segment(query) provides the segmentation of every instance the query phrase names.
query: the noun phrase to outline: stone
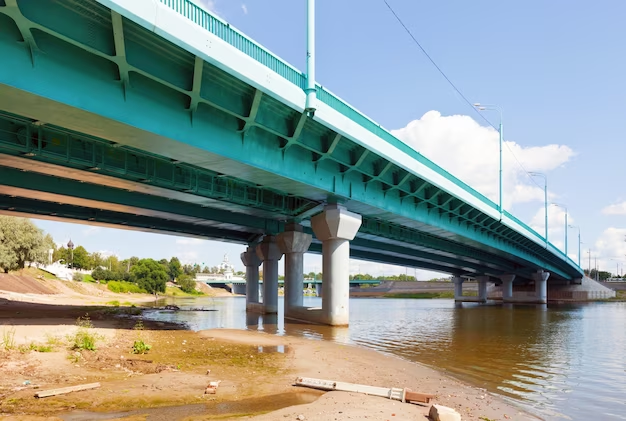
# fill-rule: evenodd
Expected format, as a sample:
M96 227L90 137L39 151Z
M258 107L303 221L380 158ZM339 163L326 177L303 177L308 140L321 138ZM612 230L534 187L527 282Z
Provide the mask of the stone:
M461 416L458 412L451 408L445 406L439 405L432 405L430 409L429 416L432 421L461 421Z
M297 420L302 421L306 420L305 419L305 416L301 414L297 416Z

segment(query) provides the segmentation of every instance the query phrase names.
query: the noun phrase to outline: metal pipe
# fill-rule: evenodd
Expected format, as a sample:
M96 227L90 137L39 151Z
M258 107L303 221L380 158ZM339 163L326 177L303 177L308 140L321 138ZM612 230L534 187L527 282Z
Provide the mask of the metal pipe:
M316 110L316 94L315 71L315 0L307 0L307 63L306 86L305 90L306 94L306 98L305 111L313 114Z

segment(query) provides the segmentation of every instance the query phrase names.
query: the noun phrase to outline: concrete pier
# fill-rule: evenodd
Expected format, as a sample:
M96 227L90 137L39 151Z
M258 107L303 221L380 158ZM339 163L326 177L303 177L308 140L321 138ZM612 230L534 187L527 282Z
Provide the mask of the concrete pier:
M457 302L463 301L463 286L464 278L454 276L456 277L452 277L452 281L454 284L454 297Z
M322 300L322 308L320 322L326 324L336 326L347 326L349 322L349 242L354 238L360 227L362 220L360 215L348 211L345 207L336 204L326 205L323 212L311 218L311 225L316 236L322 243L323 267Z
M535 285L536 303L545 304L547 303L547 281L550 275L550 272L540 271L532 274Z
M502 296L503 302L513 302L513 282L515 278L515 274L509 274L507 275L501 275L500 278L502 282Z
M260 311L266 314L278 313L278 261L283 256L277 244L275 236L267 235L260 244L257 245L256 250L257 255L263 262L263 301Z
M487 285L490 280L490 276L479 276L475 279L477 279L478 285L478 296L477 301L483 303L487 302Z
M254 246L248 246L245 252L241 253L240 258L246 269L246 309L249 311L259 311L259 266L262 261L257 254Z
M302 226L298 224L288 224L285 231L277 236L277 243L281 252L285 255L284 263L285 267L284 294L284 299L285 317L291 317L292 310L303 307L304 276L303 269L303 255L308 249L312 240L312 236L303 232Z

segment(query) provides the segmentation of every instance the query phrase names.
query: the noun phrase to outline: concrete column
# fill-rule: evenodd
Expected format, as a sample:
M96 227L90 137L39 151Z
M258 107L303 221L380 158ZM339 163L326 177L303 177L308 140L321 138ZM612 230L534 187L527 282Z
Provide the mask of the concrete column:
M354 238L360 227L362 220L360 215L348 211L345 207L336 204L326 205L323 212L311 218L311 225L316 236L322 243L323 267L322 290L322 314L320 320L323 323L335 326L345 326L349 324L349 242Z
M261 263L261 259L257 256L255 248L249 246L240 256L242 262L246 268L246 310L253 310L257 309L255 305L259 303L259 266Z
M322 295L322 284L315 284L316 295L317 297L321 297Z
M460 277L454 277L453 276L452 281L454 284L454 295L455 301L462 301L463 299L463 286L464 278Z
M278 313L278 261L282 256L277 244L275 236L267 235L260 244L257 245L256 250L257 255L263 262L263 301L262 312L266 314Z
M512 274L508 274L506 275L502 275L499 277L502 282L502 296L503 302L509 302L513 301L513 282L516 276Z
M550 272L541 271L532 274L533 279L535 283L536 301L537 303L546 304L547 302L547 281L550 275Z
M277 236L277 242L280 250L285 256L285 272L284 291L285 315L289 316L292 308L303 307L304 276L303 271L303 255L308 249L312 240L312 236L303 232L302 226L298 224L288 224L284 232Z
M487 284L489 281L490 277L488 276L479 276L477 277L478 285L478 302L483 302L483 303L487 301Z

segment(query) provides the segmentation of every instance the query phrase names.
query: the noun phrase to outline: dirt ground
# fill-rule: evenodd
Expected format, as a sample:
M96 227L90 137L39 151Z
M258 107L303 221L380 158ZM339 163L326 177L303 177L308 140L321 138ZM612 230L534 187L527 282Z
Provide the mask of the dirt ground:
M302 376L388 387L407 387L416 391L436 394L435 402L458 409L464 420L520 420L535 419L482 390L461 383L424 366L368 350L328 342L256 332L231 330L187 331L178 326L162 323L144 322L143 330L137 330L137 308L54 305L0 300L0 419L13 420L138 420L202 420L242 418L264 421L281 419L330 420L366 419L381 420L425 420L429 406L402 403L382 398L342 392L325 393L293 386L294 378ZM93 327L86 330L97 338L96 351L71 349L77 332L76 319L88 313ZM40 399L33 397L36 391L100 381L101 388ZM145 356L131 353L135 341L141 340L153 346ZM216 394L204 394L209 381L221 381ZM12 333L13 346L1 346Z

